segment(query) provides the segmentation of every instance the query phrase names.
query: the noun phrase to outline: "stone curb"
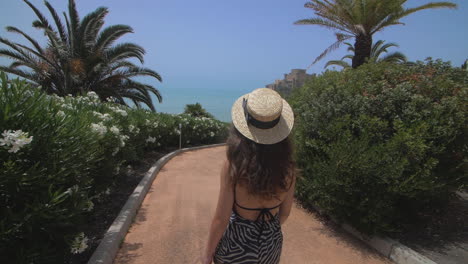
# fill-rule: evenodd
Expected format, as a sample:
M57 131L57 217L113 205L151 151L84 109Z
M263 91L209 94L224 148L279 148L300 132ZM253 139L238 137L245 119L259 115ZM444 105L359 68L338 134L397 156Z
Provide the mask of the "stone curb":
M142 202L157 174L166 163L175 156L183 152L226 145L222 143L220 144L216 144L180 149L172 152L159 159L148 171L135 189L106 233L95 251L88 262L88 264L112 264L115 257L125 237Z
M344 222L339 226L352 235L356 237L392 261L397 264L437 264L437 263L395 240L385 237L380 237L376 236L370 237L363 234ZM314 205L312 207L321 214L324 214L323 210ZM331 217L331 218L335 223L339 223L335 218Z

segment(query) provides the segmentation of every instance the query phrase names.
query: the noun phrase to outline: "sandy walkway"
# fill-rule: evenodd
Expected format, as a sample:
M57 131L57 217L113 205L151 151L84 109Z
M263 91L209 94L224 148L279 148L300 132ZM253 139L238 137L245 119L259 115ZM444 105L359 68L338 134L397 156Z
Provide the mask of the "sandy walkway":
M129 263L188 264L196 263L205 245L210 223L216 206L219 184L219 175L225 154L225 146L182 153L175 157L164 166L157 176L137 215L133 224L123 243L114 263L119 264ZM281 263L307 264L324 263L336 264L355 263L391 263L380 255L352 237L340 231L335 231L325 226L313 215L309 214L295 206L292 210L290 217L283 226L284 241Z

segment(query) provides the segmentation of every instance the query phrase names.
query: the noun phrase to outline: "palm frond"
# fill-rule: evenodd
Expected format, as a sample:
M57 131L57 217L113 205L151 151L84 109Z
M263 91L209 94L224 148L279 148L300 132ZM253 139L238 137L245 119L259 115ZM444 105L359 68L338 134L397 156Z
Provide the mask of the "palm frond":
M126 67L130 68L131 67L137 67L136 65L128 61L119 61L113 64L108 66L110 72L114 71L120 68Z
M348 46L347 51L354 52L355 50L354 51L354 46L350 43L348 42L344 42L344 44Z
M385 42L383 42L378 46L380 47L376 47L375 52L373 48L373 50L372 57L376 57L377 58L381 56L381 54L386 53L389 48L392 47L399 47L399 45L395 43L390 43L382 44Z
M44 28L52 29L53 30L50 24L44 15L31 3L27 0L23 0L33 11L39 19L39 20L41 24Z
M352 60L354 56L355 55L349 54L344 56L340 59L342 60L347 59L351 59Z
M20 69L11 68L3 66L0 65L0 71L2 71L19 76L31 81L37 85L38 83L37 84L38 79L36 74L24 71Z
M123 82L125 88L126 87L130 87L138 91L143 95L144 95L148 102L151 102L151 105L152 105L152 101L149 92L151 92L157 97L159 102L161 103L162 102L162 98L158 90L156 89L152 86L135 81L131 80L127 80ZM150 108L154 110L154 106L148 105Z
M371 57L380 55L380 53L384 52L387 50L382 50L381 47L385 41L381 40L379 40L373 44L371 50ZM379 51L381 52L378 52Z
M121 43L105 50L104 52L104 56L105 58L108 62L112 63L116 61L131 58L135 58L139 59L140 62L143 63L143 56L145 52L145 51L141 46L131 43Z
M70 48L70 50L73 50L74 37L72 33L72 31L68 17L64 11L63 14L68 34L68 43L67 43Z
M344 61L340 60L330 60L332 61L328 61L326 65L323 67L326 68L333 65L334 66L339 66L344 68L348 68L351 67L350 64Z
M405 10L397 15L398 19L402 18L419 11L428 9L445 8L456 9L457 7L457 5L453 3L449 2L432 2L418 7L405 9Z
M115 40L119 38L125 34L134 32L132 28L126 25L114 25L104 29L99 35L96 41L95 50L98 51L102 50L109 47Z
M38 52L38 53L42 54L43 52L42 48L41 47L38 42L22 31L15 27L9 26L7 26L6 29L9 32L16 33L21 35L27 39L36 49Z
M0 56L8 57L8 58L23 62L24 63L28 65L32 65L35 64L36 60L35 60L28 54L24 52L17 51L17 52L5 49L0 49Z
M351 34L353 33L345 28L333 22L318 18L311 18L309 19L304 19L294 22L295 25L316 25L323 26L328 28L335 29Z
M68 8L69 22L69 35L71 35L75 37L71 40L72 42L72 50L76 50L74 49L79 46L79 40L76 35L79 31L79 21L80 21L75 2L74 0L69 0Z
M119 74L126 77L126 78L140 76L149 76L153 77L159 81L162 82L162 79L160 75L156 72L152 70L147 68L137 67L131 67L129 68L124 70L118 71L117 75L118 74Z
M399 63L406 62L407 60L406 56L403 53L399 52L394 52L387 55L380 59L379 60L379 61L388 62Z
M79 38L82 38L81 46L87 50L91 50L95 43L98 33L104 24L104 18L109 13L108 9L104 7L101 7L90 13L84 17L80 24Z
M322 59L332 51L338 49L343 42L348 39L354 36L345 35L338 33L336 33L337 41L331 45L316 58L311 65L310 65L306 68L308 69L314 65L317 62Z
M44 1L45 4L52 16L56 25L58 31L61 38L62 42L67 42L68 37L67 36L64 25L63 24L54 8L52 7L48 1Z
M374 34L382 29L392 25L404 25L404 23L398 21L399 19L399 17L394 14L389 14L387 17L381 20L375 25L371 28L370 33L370 34Z
M11 56L15 56L18 58L22 57L21 58L23 59L19 61L24 61L25 63L32 64L36 63L38 58L39 58L44 62L46 62L49 66L54 67L56 67L55 66L52 61L51 61L46 57L42 54L24 45L18 43L14 43L6 39L0 37L0 43L2 43L8 46L17 52L17 54L15 55L11 55L14 53L2 53L2 54L11 58L14 58ZM30 55L32 54L37 57L37 59Z

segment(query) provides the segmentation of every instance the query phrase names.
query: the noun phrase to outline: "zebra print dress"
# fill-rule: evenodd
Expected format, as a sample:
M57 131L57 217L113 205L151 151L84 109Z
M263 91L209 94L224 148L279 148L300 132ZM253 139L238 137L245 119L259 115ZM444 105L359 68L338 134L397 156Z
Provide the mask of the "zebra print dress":
M278 213L273 216L269 210L279 207L280 205L270 208L246 208L241 206L235 202L241 209L261 211L256 220L254 221L241 217L234 208L230 218L229 224L216 248L213 260L214 264L278 264L280 260L283 238Z

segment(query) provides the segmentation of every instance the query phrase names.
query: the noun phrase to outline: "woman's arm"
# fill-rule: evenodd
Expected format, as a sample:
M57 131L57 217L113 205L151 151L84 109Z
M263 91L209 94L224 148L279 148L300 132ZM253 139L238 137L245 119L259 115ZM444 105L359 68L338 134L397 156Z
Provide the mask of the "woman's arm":
M234 204L233 190L231 182L229 179L228 170L228 161L226 161L221 172L220 179L220 190L218 198L218 202L215 214L212 221L207 243L203 259L204 263L211 263L216 247L220 240L228 224L230 216L232 212L233 202Z
M292 185L291 183L290 189L289 189L285 199L282 203L279 209L279 213L280 223L281 225L285 222L288 217L290 213L294 198L295 185L296 179L296 177L293 173Z

